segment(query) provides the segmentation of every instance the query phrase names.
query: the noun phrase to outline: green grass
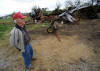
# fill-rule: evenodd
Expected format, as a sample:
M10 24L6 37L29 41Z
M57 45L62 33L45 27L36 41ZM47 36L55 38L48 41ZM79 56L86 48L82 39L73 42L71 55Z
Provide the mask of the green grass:
M5 38L5 34L8 34L14 26L12 18L7 18L9 19L0 19L0 40ZM48 26L50 24L46 23L42 23L44 24L39 24L31 25L33 24L27 25L26 24L27 27L28 32L29 31L39 29L37 28ZM28 15L25 19L25 21L28 21L30 18ZM11 22L8 24L6 23ZM4 23L6 24L3 24Z
M14 24L0 24L0 39L4 39L5 36L4 36L6 33L7 31L7 33L10 32L11 29L13 28Z
M9 34L12 29L14 26L14 24L0 24L0 40L4 39L2 40L4 40L6 34ZM26 25L26 29L29 31L38 29L42 27L46 27L50 24L46 23L41 23L43 24L38 24L32 25L34 24Z
M0 24L0 38L2 38L4 33L8 28L6 25Z
M27 30L29 31L38 29L42 27L48 27L50 25L47 23L40 23L42 24L38 24L30 25L26 26Z
M26 16L25 21L27 21L31 18L29 16Z
M2 32L0 32L0 37L1 39L4 33Z
M1 23L5 23L5 24L9 22L10 23L14 22L13 21L12 18L7 18L9 19L0 19L0 23L3 24Z
M12 18L7 18L9 19L0 19L0 40L3 40L5 36L4 36L7 31L8 33L11 29L13 25L13 21ZM8 23L9 23L9 24L8 25Z
M16 24L0 24L0 48L2 48L3 46L3 48L8 46L9 44L9 34L11 30L12 30L15 25ZM29 31L38 30L36 29L48 27L49 24L47 23L43 23L41 24L30 24L26 25L26 29Z
M13 23L13 19L11 18L7 18L9 19L0 19L0 23L2 24L3 23L7 24L6 23L12 24ZM25 21L28 21L30 18L28 15L25 19Z

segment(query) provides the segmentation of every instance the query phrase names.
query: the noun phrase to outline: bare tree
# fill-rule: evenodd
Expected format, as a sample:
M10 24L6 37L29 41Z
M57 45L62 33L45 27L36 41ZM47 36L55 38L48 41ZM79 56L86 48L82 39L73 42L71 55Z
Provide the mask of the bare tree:
M61 5L58 1L56 4L56 7L52 12L53 15L58 15L63 11L60 9Z
M92 0L92 5L96 5L97 4L97 0ZM98 1L99 1L100 0L98 0Z
M75 2L75 6L76 6L80 5L81 1L80 0L76 0Z
M56 8L54 8L59 10L61 6L62 5L58 2L57 4L56 2Z
M71 9L75 7L74 3L70 0L69 0L65 2L65 9L67 10Z
M32 10L36 10L40 8L39 6L33 6Z
M74 5L72 1L70 0L69 0L65 2L65 4L71 6L69 7L74 7Z

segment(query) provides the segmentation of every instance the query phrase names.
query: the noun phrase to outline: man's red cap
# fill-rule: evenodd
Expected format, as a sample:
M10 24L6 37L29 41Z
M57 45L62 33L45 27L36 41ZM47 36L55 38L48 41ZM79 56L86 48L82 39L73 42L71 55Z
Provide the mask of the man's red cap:
M12 18L13 18L13 20L24 18L27 16L23 16L20 12L18 12L14 14Z

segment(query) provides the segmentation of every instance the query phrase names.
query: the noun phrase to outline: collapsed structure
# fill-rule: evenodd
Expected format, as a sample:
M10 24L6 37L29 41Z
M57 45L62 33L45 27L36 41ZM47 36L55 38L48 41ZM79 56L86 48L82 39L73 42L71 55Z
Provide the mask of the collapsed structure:
M48 27L47 31L48 33L52 33L56 31L57 29L56 25L55 25L57 21L61 20L62 22L63 18L65 20L69 20L67 21L74 23L72 22L78 21L70 14L74 13L74 12L79 10L82 9L92 6L92 7L97 6L99 6L100 5L100 1L98 0L92 0L92 3L86 3L81 5L77 5L75 8L68 11L66 11L63 13L59 15L58 16L57 18L52 21L50 26Z

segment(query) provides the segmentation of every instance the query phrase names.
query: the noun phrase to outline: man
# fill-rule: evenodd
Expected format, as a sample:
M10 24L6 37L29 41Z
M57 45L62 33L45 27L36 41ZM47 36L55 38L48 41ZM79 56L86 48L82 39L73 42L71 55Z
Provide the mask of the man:
M19 12L18 12L14 14L12 18L13 18L15 25L15 27L11 30L10 35L10 41L11 45L15 47L21 52L24 59L24 62L26 70L30 70L29 69L31 65L31 60L33 56L33 50L31 45L30 44L30 37L25 27L25 20L24 20L26 16L24 16Z

